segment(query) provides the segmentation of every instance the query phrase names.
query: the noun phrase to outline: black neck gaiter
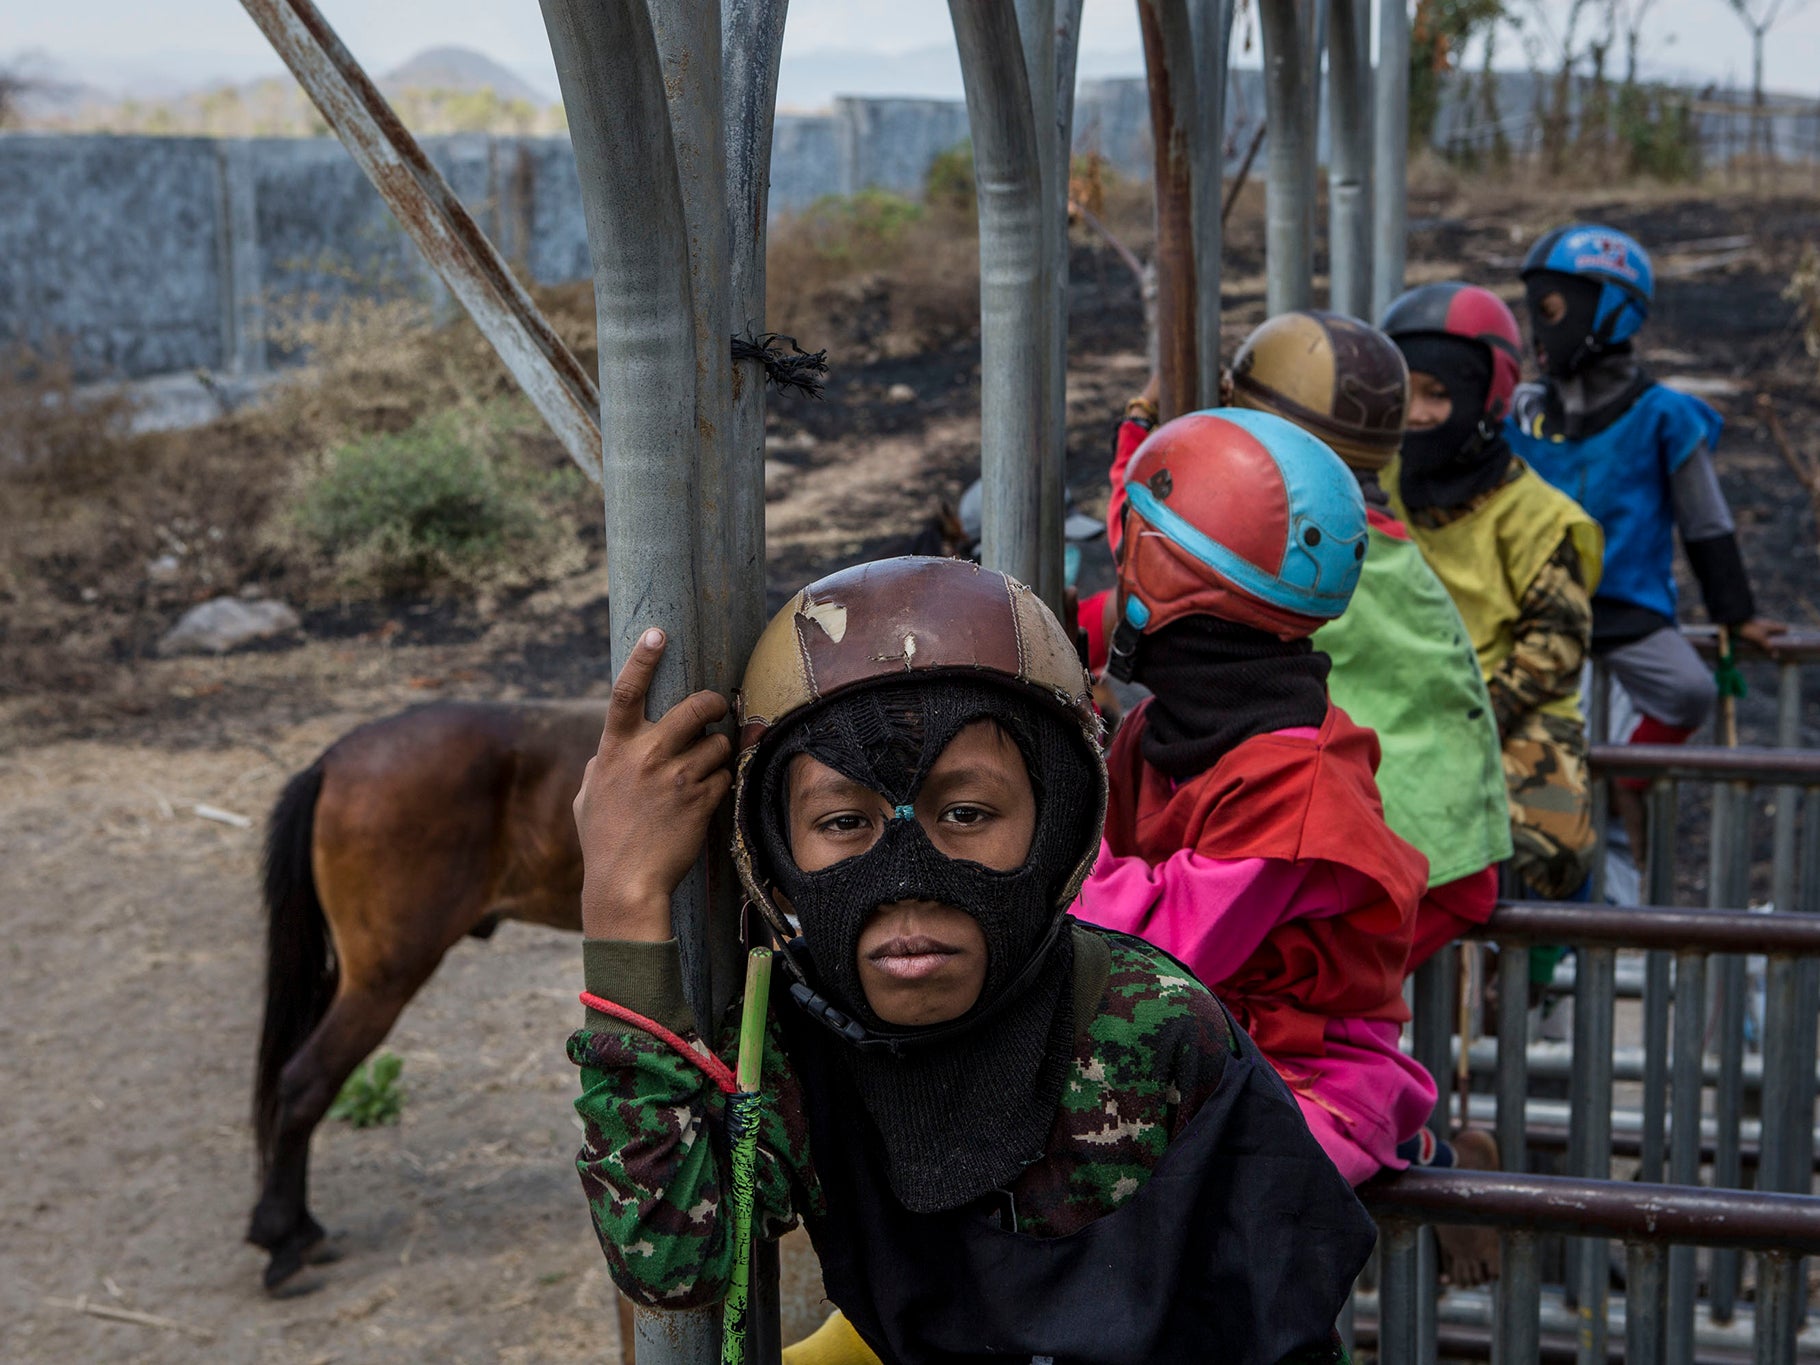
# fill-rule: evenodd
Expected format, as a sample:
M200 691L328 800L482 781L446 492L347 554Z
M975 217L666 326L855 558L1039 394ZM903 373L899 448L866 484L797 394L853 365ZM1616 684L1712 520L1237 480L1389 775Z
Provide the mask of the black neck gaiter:
M1397 338L1411 372L1431 375L1446 387L1452 411L1443 423L1425 430L1405 429L1397 488L1407 508L1457 507L1501 482L1512 454L1499 429L1484 419L1492 381L1492 359L1487 344L1441 333L1420 333Z
M1183 617L1140 639L1135 658L1134 676L1153 692L1141 745L1145 761L1178 782L1200 775L1246 738L1280 729L1324 724L1328 705L1326 679L1332 662L1306 639L1284 641L1262 630L1208 616Z
M959 1206L1008 1183L1044 1152L1073 1051L1072 938L1067 932L1064 893L1091 840L1095 790L1085 738L1064 719L1007 688L956 678L873 686L813 707L766 744L756 812L766 874L789 901L802 931L817 989L871 1035L842 1051L882 1142L893 1193L911 1211L932 1212ZM987 946L987 972L979 1001L958 1021L922 1029L891 1026L867 1005L858 965L859 934L880 906L906 900L931 901L964 911L979 921ZM1029 855L1022 867L1002 871L947 857L936 849L911 811L917 793L936 759L963 727L989 719L1011 737L1026 763L1037 799L1037 821ZM899 811L870 849L825 869L804 873L790 856L788 771L796 754L807 754L884 796Z
M1544 429L1571 441L1589 438L1616 422L1653 383L1647 372L1638 364L1628 340L1611 346L1566 378L1548 377L1544 380Z

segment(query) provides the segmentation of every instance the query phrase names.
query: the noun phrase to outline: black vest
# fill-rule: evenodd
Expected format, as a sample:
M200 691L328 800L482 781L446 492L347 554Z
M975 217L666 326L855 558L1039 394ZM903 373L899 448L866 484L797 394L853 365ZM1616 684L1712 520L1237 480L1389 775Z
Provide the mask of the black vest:
M957 1365L1051 1360L1059 1365L1272 1365L1296 1350L1324 1343L1376 1239L1372 1221L1315 1140L1279 1077L1235 1023L1239 1054L1228 1059L1220 1085L1167 1150L1143 1187L1117 1210L1068 1235L1044 1238L1007 1230L1008 1193L940 1214L914 1214L894 1199L885 1177L879 1140L836 1051L846 1045L787 1005L781 1012L791 1061L803 1084L812 1158L826 1197L827 1216L805 1221L822 1265L826 1293L886 1365Z

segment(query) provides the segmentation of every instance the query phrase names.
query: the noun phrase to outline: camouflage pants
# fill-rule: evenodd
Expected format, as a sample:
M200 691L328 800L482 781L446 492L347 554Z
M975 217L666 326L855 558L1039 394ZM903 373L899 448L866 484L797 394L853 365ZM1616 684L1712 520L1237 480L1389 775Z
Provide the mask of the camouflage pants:
M1591 872L1595 839L1592 819L1584 726L1577 720L1532 711L1517 722L1502 742L1502 760L1512 819L1513 852L1509 866L1537 895L1552 899L1569 899Z

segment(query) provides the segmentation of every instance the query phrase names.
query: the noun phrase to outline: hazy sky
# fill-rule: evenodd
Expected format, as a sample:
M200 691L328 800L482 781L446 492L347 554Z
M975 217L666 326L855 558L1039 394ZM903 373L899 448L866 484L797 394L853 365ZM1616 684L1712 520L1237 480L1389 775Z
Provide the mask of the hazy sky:
M101 84L183 88L216 79L242 80L279 70L276 60L236 0L89 0L55 5L8 0L6 21L0 27L0 55L43 53L69 76ZM458 44L482 50L554 95L556 84L536 0L317 0L350 47L370 70L385 71L427 45ZM847 51L894 55L952 41L946 5L939 0L791 0L786 40L786 58ZM1746 31L1724 0L1656 0L1643 52L1645 66L1706 79L1748 82L1750 49ZM1772 89L1820 97L1820 0L1810 0L1775 30L1766 55L1767 81ZM1083 27L1083 66L1091 72L1137 58L1139 43L1132 0L1085 0ZM923 63L903 79L928 86L955 80L954 88L887 92L958 95L958 78ZM1507 62L1520 65L1521 51L1513 41L1504 45Z

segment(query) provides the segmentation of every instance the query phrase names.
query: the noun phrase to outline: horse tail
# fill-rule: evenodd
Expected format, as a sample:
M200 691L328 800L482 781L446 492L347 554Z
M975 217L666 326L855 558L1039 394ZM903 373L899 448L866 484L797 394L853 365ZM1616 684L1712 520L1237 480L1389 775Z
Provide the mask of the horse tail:
M321 759L289 780L270 816L264 855L264 898L268 913L268 942L265 1005L255 1078L253 1121L262 1174L271 1153L279 1112L279 1083L283 1068L326 1013L335 993L338 971L331 957L327 925L311 868L315 810L324 774Z

